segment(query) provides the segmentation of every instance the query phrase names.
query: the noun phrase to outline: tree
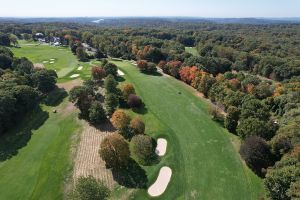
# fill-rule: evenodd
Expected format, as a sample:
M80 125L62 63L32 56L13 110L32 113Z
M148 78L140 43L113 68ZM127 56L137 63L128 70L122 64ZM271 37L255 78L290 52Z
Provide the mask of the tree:
M0 68L5 69L10 68L12 64L14 54L13 56L13 54L10 49L9 49L5 47L0 46Z
M76 183L74 191L74 195L73 198L80 200L107 200L110 195L110 190L101 182L97 180L93 177L91 176L87 176L89 177L79 177L79 178Z
M106 76L105 71L102 67L93 66L91 72L92 70L92 76L94 80L99 81L100 81Z
M133 85L133 84L126 83L128 84L124 84L122 87L122 94L124 99L127 100L130 94L137 94L135 93L135 89Z
M130 122L130 128L133 134L133 135L144 134L145 130L145 123L140 119L142 118L137 117L133 118Z
M148 62L145 60L140 60L137 62L137 66L142 73L155 73L157 70L156 65L154 63Z
M118 83L115 79L113 75L112 76L111 74L107 76L104 82L104 88L106 89L106 93L111 93L116 94L117 92L117 87Z
M106 73L106 75L111 75L115 77L116 77L118 73L117 74L118 69L116 65L112 63L108 63L110 62L106 63L103 67Z
M74 103L75 103L75 106L79 108L80 112L80 116L81 118L89 120L89 110L91 106L91 104L94 99L94 92L91 88L84 86L74 86L76 87L72 88L69 94L69 100Z
M115 111L119 104L119 99L117 95L112 93L109 93L105 95L105 101L104 101L106 113L109 115L110 115Z
M90 108L89 109L89 120L92 124L96 125L97 124L103 123L106 119L106 115L105 111L102 106L100 102L96 101L93 101L91 104Z
M238 135L242 138L245 138L253 135L262 137L262 138L266 139L270 139L273 135L271 132L270 134L266 122L259 119L250 117L251 118L243 119L245 118L240 119L240 122L237 127L237 131Z
M77 58L81 61L87 61L87 55L83 47L80 46L76 48L76 54Z
M10 40L8 35L0 32L0 45L5 46L10 46Z
M34 84L38 89L39 90L44 93L47 93L51 91L55 88L57 79L58 77L55 71L54 70L40 69L35 69L34 73L33 73L32 77Z
M266 141L259 137L255 136L251 136L247 138L246 138L242 144L240 148L240 153L242 157L245 161L248 166L256 173L261 176L263 175L262 169L266 169L273 164L272 154L271 153L270 148L266 142Z
M16 35L12 34L10 34L9 37L11 43L15 46L18 44L18 39Z
M26 58L22 57L23 58L14 58L13 60L12 67L17 74L22 75L23 75L23 76L27 74L27 75L31 74L34 68L33 63Z
M231 106L227 109L227 113L224 123L224 127L228 129L230 132L235 133L236 131L236 126L237 128L240 112L240 111L237 107Z
M97 50L95 53L95 58L97 58L99 60L103 58L106 58L105 54L101 51L98 49Z
M146 165L151 163L150 162L153 157L154 153L154 149L153 145L152 138L146 135L137 135L133 137L130 143L131 145L131 149L133 154L142 165Z
M293 183L300 179L300 167L299 162L295 159L291 158L287 158L280 161L276 163L274 167L268 170L266 176L264 180L264 184L267 192L267 196L271 198L273 200L287 200L291 199L291 197L289 193L291 186L294 187Z
M139 108L141 107L143 103L141 99L141 98L134 94L130 94L128 97L128 98L127 102L130 107L133 108Z
M116 110L113 114L111 119L113 126L117 129L122 132L128 128L129 127L130 119L129 115L127 115L124 111L119 109L120 110Z
M107 167L112 168L121 168L126 167L130 158L130 153L128 144L122 136L118 134L113 134L108 136L102 141L99 152L101 157L106 163Z

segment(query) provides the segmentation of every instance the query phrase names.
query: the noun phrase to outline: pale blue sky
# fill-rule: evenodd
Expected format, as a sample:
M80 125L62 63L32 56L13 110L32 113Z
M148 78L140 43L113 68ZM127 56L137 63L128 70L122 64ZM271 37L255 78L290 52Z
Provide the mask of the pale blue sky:
M0 15L2 17L12 16L19 17L48 17L101 16L182 16L205 17L300 17L300 0L49 0L45 1L41 0L1 0Z

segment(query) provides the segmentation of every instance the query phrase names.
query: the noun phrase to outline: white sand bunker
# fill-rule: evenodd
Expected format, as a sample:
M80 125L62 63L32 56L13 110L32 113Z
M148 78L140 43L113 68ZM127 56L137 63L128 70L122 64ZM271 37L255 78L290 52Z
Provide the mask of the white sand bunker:
M79 74L74 74L69 77L71 78L76 78L80 76Z
M159 138L157 141L157 146L155 150L156 154L160 156L164 156L166 152L167 148L167 140L162 138Z
M54 64L54 61L51 61L50 64Z
M49 60L51 61L55 61L55 59L53 58L51 59Z
M83 69L83 66L79 66L77 69L78 71L79 69L79 71Z
M119 76L124 76L125 75L122 71L118 69L117 73L118 73Z
M159 196L164 193L170 181L172 173L172 171L168 166L167 168L166 166L161 168L157 179L156 179L155 183L150 186L148 190L148 194L153 197L155 197Z
M48 63L50 61L43 61L43 63Z

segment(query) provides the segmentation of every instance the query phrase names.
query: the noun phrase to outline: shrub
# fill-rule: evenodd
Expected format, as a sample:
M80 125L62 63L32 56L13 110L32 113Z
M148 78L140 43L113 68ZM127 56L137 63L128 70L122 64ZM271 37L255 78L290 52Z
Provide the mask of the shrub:
M93 177L91 176L87 176L89 177L81 177L78 179L75 187L73 199L84 200L107 200L110 195L110 191L102 182L98 181Z
M130 94L128 97L128 98L127 102L130 107L133 108L139 108L141 107L143 103L141 99L141 98L134 94Z
M120 131L122 131L128 128L130 122L130 118L129 115L128 115L122 110L116 110L113 114L111 120L114 127Z
M135 117L135 118L131 120L130 125L131 130L133 134L133 135L144 134L145 130L145 125L143 121L138 117Z
M128 144L124 138L121 135L117 134L113 134L109 136L108 136L102 141L99 152L101 157L106 163L107 167L112 168L121 168L126 167L130 158L130 153Z
M98 124L103 123L106 119L106 115L104 110L100 102L94 101L91 103L91 107L89 109L89 121L93 124Z
M153 156L154 150L152 140L152 138L146 135L137 135L133 137L131 141L131 149L134 155L141 164L146 165L150 163L151 159Z
M242 157L245 161L248 166L256 173L261 176L263 175L262 169L265 169L273 164L272 154L271 153L270 148L264 139L261 138L256 136L252 136L245 139L240 148L240 153Z

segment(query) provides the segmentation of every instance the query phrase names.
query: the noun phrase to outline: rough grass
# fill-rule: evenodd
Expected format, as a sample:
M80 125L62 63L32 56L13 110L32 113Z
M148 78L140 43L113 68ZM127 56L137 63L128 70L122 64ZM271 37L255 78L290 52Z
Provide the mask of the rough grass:
M172 78L163 76L154 76L141 74L135 67L127 62L122 62L114 61L125 74L124 78L128 81L134 84L137 92L145 102L146 108L139 112L146 123L146 130L148 134L156 138L163 137L168 140L168 147L166 155L162 157L160 163L154 166L144 167L148 175L149 181L148 185L154 182L161 166L169 166L173 171L172 178L166 191L162 196L157 199L223 199L257 199L264 194L261 179L254 175L243 163L236 149L231 141L237 141L237 138L231 135L219 125L211 120L207 110L207 103L197 97L180 82ZM123 195L127 195L134 199L146 199L150 198L145 190L131 191L121 189L114 192L113 198L117 199Z

